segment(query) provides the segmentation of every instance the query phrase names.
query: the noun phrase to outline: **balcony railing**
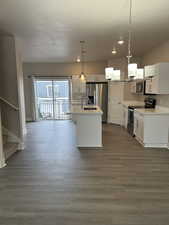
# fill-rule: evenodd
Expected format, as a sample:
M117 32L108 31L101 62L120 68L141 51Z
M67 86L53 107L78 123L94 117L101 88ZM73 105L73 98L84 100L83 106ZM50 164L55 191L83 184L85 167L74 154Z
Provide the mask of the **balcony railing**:
M70 115L68 114L67 114L70 110L70 103L69 99L53 99L55 100L49 99L38 99L38 110L39 118L42 119L46 120L49 119L54 119L61 120L70 119Z

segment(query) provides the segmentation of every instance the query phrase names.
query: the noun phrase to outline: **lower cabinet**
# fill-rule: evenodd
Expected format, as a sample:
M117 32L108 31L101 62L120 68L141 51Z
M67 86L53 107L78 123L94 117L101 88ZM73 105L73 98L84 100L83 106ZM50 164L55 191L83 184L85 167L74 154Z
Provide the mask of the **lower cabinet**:
M142 115L138 113L134 113L134 133L135 135L142 144L144 141L144 119Z
M137 140L145 147L165 148L168 148L169 146L169 120L169 115L167 114L144 114L138 113L135 109L134 116L134 133Z

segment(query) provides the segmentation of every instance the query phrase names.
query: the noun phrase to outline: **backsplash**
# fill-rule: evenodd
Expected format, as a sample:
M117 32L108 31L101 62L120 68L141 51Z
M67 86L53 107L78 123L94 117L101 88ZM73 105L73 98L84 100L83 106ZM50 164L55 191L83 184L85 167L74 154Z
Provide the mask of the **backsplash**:
M169 107L169 95L158 95L156 96L157 104L158 105L165 107Z

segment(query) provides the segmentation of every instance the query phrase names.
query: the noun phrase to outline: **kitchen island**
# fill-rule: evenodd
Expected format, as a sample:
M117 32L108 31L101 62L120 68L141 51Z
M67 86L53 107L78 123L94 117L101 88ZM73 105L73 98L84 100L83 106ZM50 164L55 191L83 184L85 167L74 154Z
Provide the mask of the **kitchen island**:
M88 149L97 148L102 148L102 116L103 112L101 110L98 106L85 106L83 107L79 105L75 105L71 107L71 109L72 121L75 123L76 127L76 139L77 147L82 148L90 148Z

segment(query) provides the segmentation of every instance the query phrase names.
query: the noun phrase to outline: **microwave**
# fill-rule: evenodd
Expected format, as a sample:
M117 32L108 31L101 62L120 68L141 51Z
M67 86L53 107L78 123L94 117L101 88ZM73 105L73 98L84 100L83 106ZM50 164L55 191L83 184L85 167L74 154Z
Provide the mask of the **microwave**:
M139 94L143 94L144 92L144 81L137 81L136 84L136 93Z

